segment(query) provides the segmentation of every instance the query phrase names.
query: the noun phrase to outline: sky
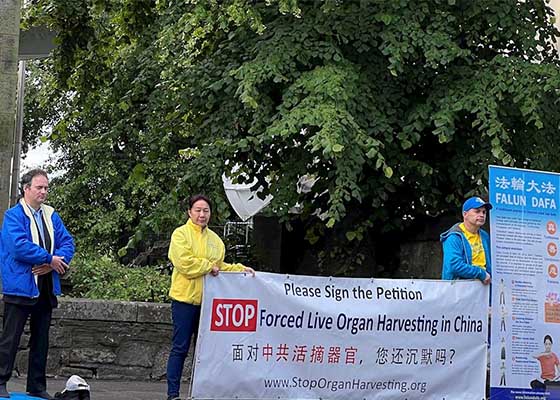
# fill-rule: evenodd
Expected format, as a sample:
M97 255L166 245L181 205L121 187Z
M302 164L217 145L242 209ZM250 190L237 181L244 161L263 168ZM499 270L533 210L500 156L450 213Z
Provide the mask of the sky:
M43 168L46 162L53 154L53 153L49 146L48 142L45 142L38 145L37 147L30 150L22 161L20 170L22 174L33 168Z

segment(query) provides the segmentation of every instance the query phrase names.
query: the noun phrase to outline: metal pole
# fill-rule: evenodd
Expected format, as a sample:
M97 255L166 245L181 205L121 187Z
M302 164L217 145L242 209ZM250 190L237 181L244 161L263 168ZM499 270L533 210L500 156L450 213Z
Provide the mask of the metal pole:
M18 187L20 168L22 141L23 129L24 111L25 67L26 69L25 61L21 60L19 63L17 100L16 121L16 127L14 133L14 144L13 151L10 196L10 205L12 206L16 203L18 195Z

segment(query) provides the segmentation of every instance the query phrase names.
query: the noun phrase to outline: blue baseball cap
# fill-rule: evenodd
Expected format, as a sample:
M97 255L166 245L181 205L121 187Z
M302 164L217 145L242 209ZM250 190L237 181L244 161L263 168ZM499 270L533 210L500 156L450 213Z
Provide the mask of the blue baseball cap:
M464 202L463 207L463 212L466 212L472 209L474 209L484 207L488 210L491 210L493 206L488 202L485 202L482 198L478 197L475 196L468 199Z

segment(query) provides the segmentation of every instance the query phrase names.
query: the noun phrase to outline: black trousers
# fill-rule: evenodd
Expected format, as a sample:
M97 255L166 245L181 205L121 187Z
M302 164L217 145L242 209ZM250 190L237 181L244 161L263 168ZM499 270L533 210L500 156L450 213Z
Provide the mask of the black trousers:
M30 332L28 369L27 380L27 392L40 392L46 390L46 368L49 340L49 331L52 313L52 306L48 298L41 296L35 305L24 305L9 303L4 303L3 331L0 337L0 384L5 384L11 377L19 344L27 320L30 316Z

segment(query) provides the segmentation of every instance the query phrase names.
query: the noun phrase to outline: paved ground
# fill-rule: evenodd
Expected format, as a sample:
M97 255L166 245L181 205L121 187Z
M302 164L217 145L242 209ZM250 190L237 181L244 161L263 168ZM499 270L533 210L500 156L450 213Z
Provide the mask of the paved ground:
M166 382L111 381L87 380L90 385L91 391L91 400L166 400ZM13 378L8 382L7 387L9 392L25 393L25 378ZM65 388L66 379L48 379L48 392L54 396L55 392L61 391ZM188 387L187 383L183 383L181 388L186 391ZM17 400L31 398L26 396L21 397L17 396Z

